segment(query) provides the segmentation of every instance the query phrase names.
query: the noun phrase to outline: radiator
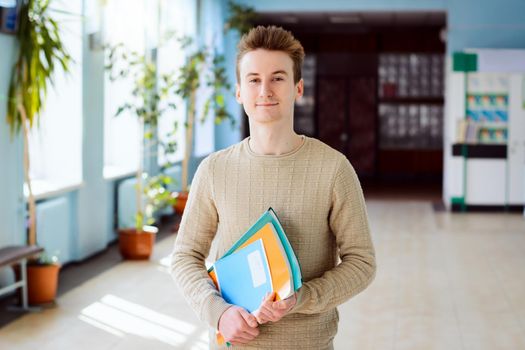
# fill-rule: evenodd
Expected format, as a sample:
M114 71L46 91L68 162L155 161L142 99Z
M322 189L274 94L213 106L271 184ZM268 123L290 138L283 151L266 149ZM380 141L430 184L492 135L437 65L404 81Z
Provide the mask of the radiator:
M74 259L73 245L74 235L71 229L71 220L72 218L71 207L68 202L68 197L62 197L53 199L45 200L36 204L36 220L37 244L43 247L48 254L58 254L59 259L62 264L70 261Z
M136 199L135 188L136 178L131 178L121 181L118 185L117 192L117 202L118 224L118 228L125 228L134 227L135 223L136 203Z

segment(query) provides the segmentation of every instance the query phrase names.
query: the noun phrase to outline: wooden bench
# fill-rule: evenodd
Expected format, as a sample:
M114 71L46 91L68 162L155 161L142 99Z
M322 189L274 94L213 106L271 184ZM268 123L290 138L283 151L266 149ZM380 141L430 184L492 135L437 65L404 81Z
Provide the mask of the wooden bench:
M27 279L27 259L43 251L43 248L35 246L8 246L6 247L0 248L0 268L7 266L13 266L19 264L20 266L20 279L9 285L0 289L0 296L20 288L22 289L22 310L29 311L28 302Z

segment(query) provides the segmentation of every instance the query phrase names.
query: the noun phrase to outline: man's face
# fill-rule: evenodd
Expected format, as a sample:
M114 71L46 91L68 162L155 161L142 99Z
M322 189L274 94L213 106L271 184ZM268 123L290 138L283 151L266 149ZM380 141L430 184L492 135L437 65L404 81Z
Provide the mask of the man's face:
M293 61L287 54L281 51L270 51L262 49L259 49L249 52L244 55L239 64L240 81L236 86L236 100L243 105L246 113L252 122L261 123L271 123L293 118L294 104L295 100L301 97L303 93L303 82L302 78L297 84L294 84L293 70Z

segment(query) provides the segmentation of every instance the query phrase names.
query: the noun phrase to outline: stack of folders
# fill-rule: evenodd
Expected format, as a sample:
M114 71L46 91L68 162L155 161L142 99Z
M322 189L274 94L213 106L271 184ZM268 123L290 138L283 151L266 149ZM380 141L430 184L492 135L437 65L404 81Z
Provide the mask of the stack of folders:
M252 313L256 313L264 297L268 293L275 292L277 300L285 299L289 297L302 286L302 278L299 263L281 224L272 208L269 208L252 226L208 271L211 278L224 299L229 303L240 306ZM220 344L224 342L219 333L217 339Z

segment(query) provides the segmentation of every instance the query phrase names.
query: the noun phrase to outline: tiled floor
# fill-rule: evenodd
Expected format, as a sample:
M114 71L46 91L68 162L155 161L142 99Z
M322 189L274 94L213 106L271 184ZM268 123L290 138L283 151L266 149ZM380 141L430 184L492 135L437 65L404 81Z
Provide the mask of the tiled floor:
M434 213L431 202L371 199L367 203L377 252L378 270L376 280L367 290L340 307L341 321L335 343L335 349L395 349L462 349L505 349L514 350L525 349L525 218L518 214L466 214ZM57 307L23 317L0 329L0 349L207 349L206 332L180 296L167 273L164 258L169 254L173 238L167 238L158 244L153 259L148 262L127 262L119 264L59 297Z

